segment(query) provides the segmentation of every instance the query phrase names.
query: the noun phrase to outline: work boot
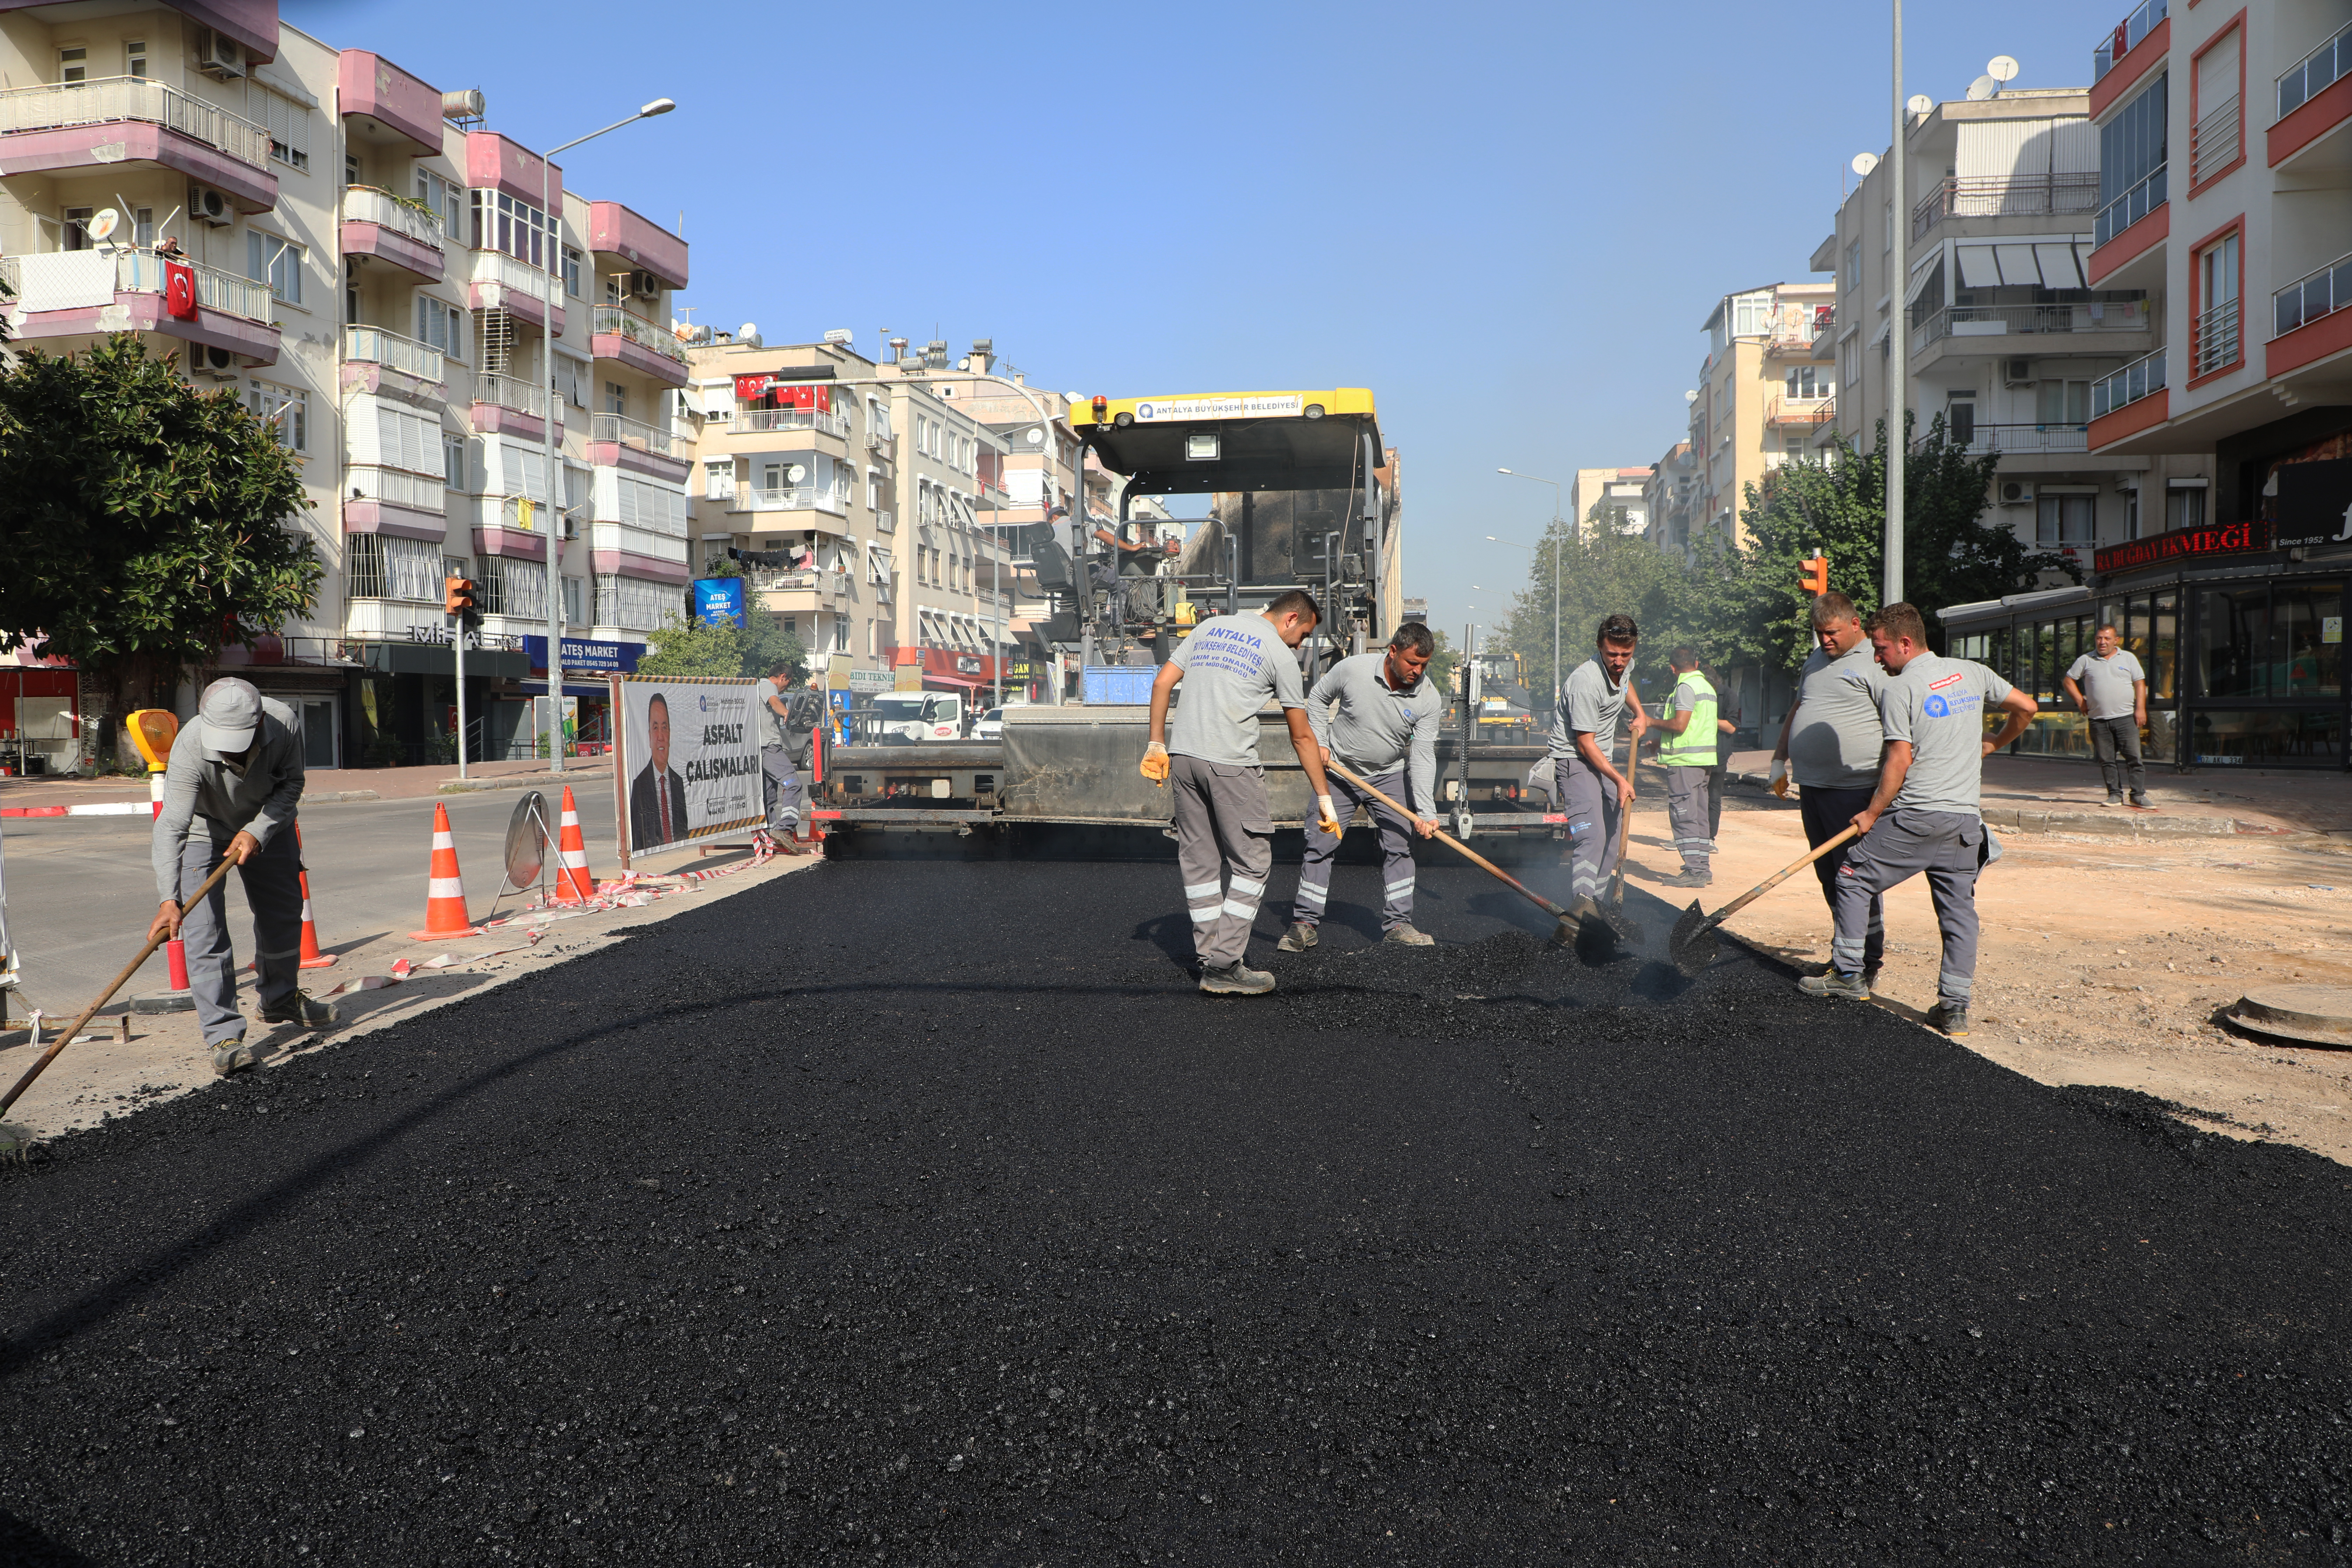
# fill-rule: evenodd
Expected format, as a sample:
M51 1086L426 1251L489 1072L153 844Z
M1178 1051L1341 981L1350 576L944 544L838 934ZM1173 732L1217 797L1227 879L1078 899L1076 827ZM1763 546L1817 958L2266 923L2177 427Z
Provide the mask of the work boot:
M2121 807L2125 803L2124 796L2119 794L2110 795L2101 803L2103 808Z
M1383 942L1395 944L1415 946L1434 945L1433 939L1417 929L1407 921L1385 931Z
M1927 1020L1930 1026L1938 1029L1951 1038L1964 1038L1969 1035L1969 1020L1967 1005L1940 1001L1928 1010Z
M1799 981L1799 989L1807 995L1867 1002L1872 996L1872 992L1861 974L1841 974L1833 970L1820 976L1805 976Z
M263 1022L269 1024L294 1024L308 1029L322 1029L334 1024L340 1015L333 1004L312 999L304 992L296 990L289 1001L275 1007L265 1007L260 1016Z
M1269 973L1249 969L1244 963L1238 961L1222 968L1203 964L1198 988L1209 994L1255 995L1274 992L1276 984L1276 977Z
M799 857L807 852L798 843L797 832L789 828L785 833L772 839L772 849L785 856Z
M2133 796L2130 801L2130 805L2133 808L2145 811L2151 811L2155 809L2144 793Z
M257 1058L253 1048L241 1035L225 1040L216 1045L212 1051L212 1066L216 1077L224 1078L254 1066Z
M1866 968L1862 973L1862 982L1865 989L1869 991L1874 995L1878 989L1882 970L1875 968ZM1830 972L1825 965L1822 972L1825 975Z
M1281 952L1302 952L1317 946L1319 939L1317 926L1301 921L1293 921L1276 945Z

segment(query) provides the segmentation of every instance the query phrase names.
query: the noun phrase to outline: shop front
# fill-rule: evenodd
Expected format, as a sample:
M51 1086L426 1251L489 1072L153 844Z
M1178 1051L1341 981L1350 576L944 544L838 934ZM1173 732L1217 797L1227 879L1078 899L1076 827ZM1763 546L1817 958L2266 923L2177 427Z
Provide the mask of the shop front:
M60 661L47 661L22 650L0 663L0 776L23 776L29 773L62 773L72 770L79 757L80 712L78 668Z
M2347 769L2347 624L2352 548L2330 539L2315 543L2282 542L2271 523L2257 521L2162 534L2098 552L2095 587L2071 588L1951 607L1941 614L1950 653L1985 662L2034 697L2043 710L2011 750L2017 754L2087 760L2091 754L2085 716L2065 702L2061 683L2077 658L2091 652L2097 628L2112 625L2147 674L2148 712L2142 741L2148 761L2179 768Z
M647 649L645 642L565 637L562 642L563 723L570 755L602 755L611 744L612 728L607 675L634 673ZM512 756L546 756L548 716L543 706L548 697L547 639L543 635L522 637L530 674L518 688L521 700L509 719L508 743Z
M342 748L344 766L376 767L455 763L458 752L457 660L454 635L445 625L408 626L404 638L346 643L345 649L357 661ZM514 753L506 739L509 711L524 707L519 689L529 668L520 636L490 632L468 633L464 658L468 760L495 761Z

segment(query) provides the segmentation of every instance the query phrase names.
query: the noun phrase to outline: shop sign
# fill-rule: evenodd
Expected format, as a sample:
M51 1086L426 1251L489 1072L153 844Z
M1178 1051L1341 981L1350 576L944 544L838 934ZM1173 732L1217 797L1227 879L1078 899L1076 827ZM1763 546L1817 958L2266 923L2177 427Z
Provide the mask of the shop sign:
M597 640L565 638L560 644L567 679L584 673L634 673L646 647L643 642ZM544 674L547 666L545 636L525 636L520 640L534 673Z
M896 676L892 671L863 669L853 669L847 672L847 687L850 692L869 694L895 689Z
M2336 535L2292 529L2284 530L2269 519L2257 519L2224 525L2173 531L2096 551L2095 568L2102 574L2139 568L2172 560L2276 550L2330 543Z
M744 585L741 577L696 579L692 584L697 619L709 626L728 625L740 628L745 625Z
M978 676L982 670L982 662L979 658L968 655L958 655L955 659L955 668L960 673Z
M513 634L470 631L465 637L465 647L470 651L523 652L525 638ZM455 636L447 626L411 626L407 630L407 641L417 646L454 647Z

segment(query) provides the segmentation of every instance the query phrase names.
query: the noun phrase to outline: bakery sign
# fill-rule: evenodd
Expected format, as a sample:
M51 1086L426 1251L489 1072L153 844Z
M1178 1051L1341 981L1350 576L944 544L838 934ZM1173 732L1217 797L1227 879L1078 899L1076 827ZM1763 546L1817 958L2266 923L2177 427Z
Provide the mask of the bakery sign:
M2322 531L2296 537L2284 537L2278 525L2264 518L2210 527L2178 530L2129 542L2095 552L2095 569L2102 574L2134 570L2173 560L2268 551L2330 542L2334 536Z

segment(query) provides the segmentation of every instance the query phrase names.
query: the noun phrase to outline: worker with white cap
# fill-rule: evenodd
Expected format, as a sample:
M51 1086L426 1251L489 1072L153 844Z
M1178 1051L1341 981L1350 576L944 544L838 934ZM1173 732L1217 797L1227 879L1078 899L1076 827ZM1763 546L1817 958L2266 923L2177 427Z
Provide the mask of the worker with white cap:
M234 678L215 681L203 692L197 721L181 731L167 761L163 809L152 824L152 862L162 902L148 937L175 936L184 941L197 1016L217 1074L224 1077L253 1064L255 1055L245 1041L246 1021L237 1005L236 970L221 885L184 909L179 901L225 858L237 866L255 925L256 964L263 1022L321 1028L336 1021L337 1009L298 990L302 900L295 820L305 781L302 738L295 712L285 704L262 697L249 682Z

